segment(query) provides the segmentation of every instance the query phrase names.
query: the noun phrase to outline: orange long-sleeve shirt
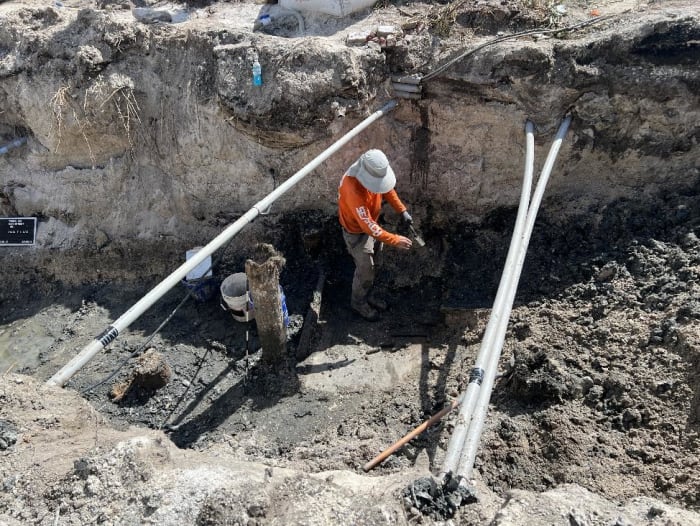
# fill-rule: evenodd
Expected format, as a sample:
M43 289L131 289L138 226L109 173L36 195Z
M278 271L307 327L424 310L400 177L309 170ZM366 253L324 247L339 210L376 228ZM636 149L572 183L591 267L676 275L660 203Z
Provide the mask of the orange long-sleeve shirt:
M398 245L399 236L386 231L377 224L383 197L396 212L400 214L407 209L393 189L383 194L376 194L369 191L354 177L345 174L341 180L338 197L338 211L340 224L348 232L354 234L365 233L388 245Z

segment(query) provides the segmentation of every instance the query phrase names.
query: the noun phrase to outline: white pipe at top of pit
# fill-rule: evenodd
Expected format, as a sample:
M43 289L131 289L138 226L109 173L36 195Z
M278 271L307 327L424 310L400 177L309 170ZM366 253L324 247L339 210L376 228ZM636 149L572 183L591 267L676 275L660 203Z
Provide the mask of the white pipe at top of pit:
M458 417L448 448L441 472L441 479L456 472L457 465L461 455L474 409L484 376L484 369L490 362L489 357L493 347L493 341L497 334L497 330L506 298L508 285L511 281L510 276L514 268L526 220L532 185L534 158L534 125L528 120L525 127L526 135L526 154L523 181L517 215L509 249L492 310L474 366L471 372L468 386L463 398Z
M487 369L471 419L456 475L461 484L466 484L471 475L495 379L510 314L515 297L521 273L536 218L547 183L562 142L566 135L572 117L567 115L562 121L545 162L529 207L524 231L518 246L518 252L514 266L509 275L510 281L507 287L507 297L498 321L499 325L490 355Z
M307 165L296 173L263 199L257 203L253 207L156 286L108 327L46 382L50 385L62 386L97 353L110 343L125 329L192 270L251 222L263 211L267 210L276 200L368 126L375 121L396 107L398 101L392 100L368 117L325 150Z

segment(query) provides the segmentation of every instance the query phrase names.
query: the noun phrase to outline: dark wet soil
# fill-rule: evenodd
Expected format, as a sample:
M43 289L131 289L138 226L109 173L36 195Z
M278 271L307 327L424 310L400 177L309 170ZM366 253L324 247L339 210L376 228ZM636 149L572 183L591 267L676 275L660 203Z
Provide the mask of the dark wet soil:
M236 322L217 300L186 302L146 346L143 342L180 303L187 289L175 288L68 382L67 388L78 390L115 425L163 428L178 447L195 449L224 442L241 457L311 470L360 469L368 460L438 410L464 387L494 298L516 211L500 210L480 224L419 225L428 245L410 258L388 250L377 286L391 306L381 321L372 325L352 315L348 304L352 266L339 241L320 244L317 239L334 239L335 219L309 212L282 218L276 246L288 260L281 278L291 319L287 360L274 371L261 365L255 323ZM488 486L501 495L510 488L542 490L563 482L575 482L614 499L644 493L697 510L700 487L698 449L700 438L700 183L692 180L685 188L638 200L621 200L564 220L543 210L535 227L510 324L476 469ZM42 328L43 345L35 361L15 369L46 379L144 292L138 284L99 283L45 293L6 290L1 324L5 330L18 330L30 320ZM419 371L386 390L304 389L303 377L318 371L318 366L299 363L295 357L333 350L338 358L323 368L330 375L373 353L420 353ZM378 473L395 472L413 464L424 450L434 472L439 470L453 423L453 414L397 452L377 468ZM111 386L128 378L136 365L133 354L139 349L160 353L173 374L161 389L132 389L117 403L109 397ZM320 271L325 273L320 321L302 352L298 349L304 321ZM242 261L223 258L214 269L218 277L238 270ZM418 493L441 498L429 488Z

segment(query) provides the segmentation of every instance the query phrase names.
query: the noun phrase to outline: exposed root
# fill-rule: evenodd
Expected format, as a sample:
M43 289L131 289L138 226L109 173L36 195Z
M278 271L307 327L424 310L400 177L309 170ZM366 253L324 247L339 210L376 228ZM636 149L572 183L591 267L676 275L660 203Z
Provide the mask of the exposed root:
M83 118L79 117L75 107L71 102L70 89L68 86L61 86L51 99L51 106L56 125L57 142L53 153L58 153L65 127L65 114L70 111L87 146L89 155L93 165L96 165L96 159L86 132L86 128L89 123Z
M59 88L51 99L51 107L55 120L57 141L55 149L55 152L59 152L58 151L62 137L64 124L64 112L69 103L69 89L66 85Z
M90 113L103 112L108 104L112 104L126 135L130 148L134 149L135 126L141 124L140 109L134 93L133 81L124 75L112 74L106 82L103 77L99 77L95 83L86 91L83 106L83 110L86 115Z

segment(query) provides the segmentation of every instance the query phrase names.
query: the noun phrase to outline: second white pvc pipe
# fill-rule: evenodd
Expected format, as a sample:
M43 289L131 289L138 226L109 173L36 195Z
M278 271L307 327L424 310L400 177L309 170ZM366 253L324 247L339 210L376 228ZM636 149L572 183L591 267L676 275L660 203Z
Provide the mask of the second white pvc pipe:
M511 280L510 276L515 266L517 254L525 224L531 192L533 175L534 155L534 127L531 121L526 121L526 154L523 181L517 215L508 253L492 310L472 372L466 392L462 395L464 399L460 407L457 422L451 437L441 473L441 478L456 473L457 465L463 449L472 415L483 380L485 370L490 362L489 358L497 332L501 315L506 298L507 287Z
M463 481L467 481L471 476L474 463L495 379L510 314L516 293L521 273L537 214L549 177L563 140L567 132L572 117L567 115L561 123L544 165L534 194L528 209L526 223L522 238L518 244L518 251L514 266L509 274L510 281L507 287L507 295L503 309L498 318L498 328L481 388L471 420L458 468L455 475Z

